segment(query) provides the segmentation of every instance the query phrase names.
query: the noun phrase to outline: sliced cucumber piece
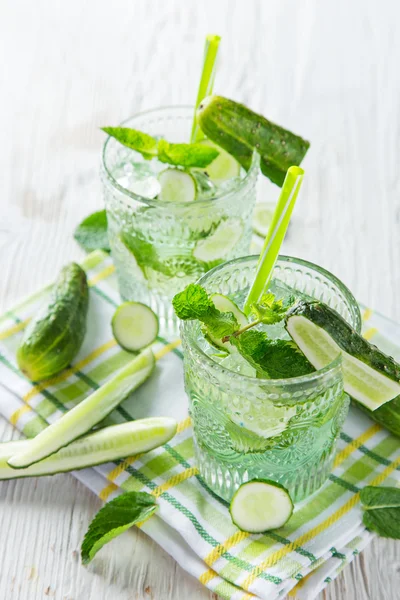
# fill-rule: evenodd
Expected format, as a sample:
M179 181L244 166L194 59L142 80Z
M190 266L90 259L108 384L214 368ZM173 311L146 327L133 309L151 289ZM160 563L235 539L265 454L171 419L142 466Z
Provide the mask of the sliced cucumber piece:
M195 180L190 173L178 169L168 168L158 174L158 181L161 187L161 190L158 196L158 200L165 202L186 203L194 201L196 197L196 185Z
M193 256L198 260L205 263L210 263L225 259L233 250L239 241L243 233L243 225L240 219L231 218L222 221L213 234L202 240L198 241L193 251Z
M218 149L219 155L204 169L212 181L218 184L224 181L240 176L240 165L234 157L225 150L210 140L203 140L199 143Z
M7 479L46 475L80 469L127 457L140 453L149 451L166 443L175 435L177 427L176 421L168 417L153 417L107 427L79 439L58 451L51 456L26 468L16 469L9 466L6 461L17 451L28 450L33 440L24 440L16 442L5 443L0 445L0 479Z
M282 485L270 480L252 480L241 485L233 497L230 504L230 512L233 523L241 530L252 533L260 533L281 527L289 520L293 512L293 504L288 492Z
M155 361L152 351L148 348L136 357L101 387L36 436L30 443L28 448L16 453L9 459L8 464L14 468L26 467L43 459L65 446L88 431L96 424L103 420L109 413L148 378L154 369Z
M159 328L159 323L158 318L151 308L139 302L125 302L118 307L115 312L112 319L112 329L114 337L120 346L126 350L134 352L139 351L153 343L158 334Z
M341 353L345 391L355 400L373 412L400 395L400 366L391 358L385 355L374 346L370 344L349 326L339 314L322 303L316 302L302 302L291 310L286 320L286 329L307 358L316 369L321 369L329 365Z
M253 219L253 229L256 234L264 238L267 234L274 214L276 205L273 203L267 203L265 202L263 203L256 204Z
M232 312L237 320L240 328L248 323L247 317L231 299L221 294L215 293L210 298L213 302L214 306L221 312ZM221 339L216 338L207 332L205 332L207 340L215 347L229 353L237 349L228 342L223 343Z

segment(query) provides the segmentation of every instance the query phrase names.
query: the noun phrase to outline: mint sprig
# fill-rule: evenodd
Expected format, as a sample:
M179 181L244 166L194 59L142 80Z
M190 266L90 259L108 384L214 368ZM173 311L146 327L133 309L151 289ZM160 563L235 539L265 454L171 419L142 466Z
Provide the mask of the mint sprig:
M86 252L90 252L99 249L110 253L110 248L107 230L107 217L105 209L88 215L76 228L74 234L75 239Z
M219 154L218 150L213 147L199 143L188 144L182 143L171 143L163 139L159 140L143 132L137 130L124 127L103 127L102 130L122 144L140 153L147 160L154 158L158 158L161 162L176 166L180 166L186 168L206 168Z
M106 504L95 516L90 524L81 546L81 556L83 564L88 564L102 547L107 543L137 523L146 520L153 514L156 509L156 499L150 494L143 492L127 492L117 497Z
M384 537L395 539L400 539L400 488L390 487L385 487L365 486L360 493L360 498L364 512L363 517L363 522L366 527Z

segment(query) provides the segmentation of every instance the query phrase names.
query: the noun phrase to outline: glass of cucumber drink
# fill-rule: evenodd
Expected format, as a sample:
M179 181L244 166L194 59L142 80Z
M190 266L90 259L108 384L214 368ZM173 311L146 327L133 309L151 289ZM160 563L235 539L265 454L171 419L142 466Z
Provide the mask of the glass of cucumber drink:
M123 127L135 131L146 132L144 142L150 146L142 153L110 136L104 146L101 172L107 213L109 241L118 277L121 296L125 300L139 301L151 306L159 316L161 328L174 331L177 322L170 302L174 295L213 267L225 261L248 253L251 239L251 220L256 198L256 182L259 171L259 156L254 152L246 170L227 152L204 139L199 143L204 152L213 152L218 156L205 167L194 167L171 163L201 164L203 157L172 156L171 148L176 149L174 144L190 140L194 107L167 107L141 113L124 122ZM148 137L158 143L160 139L168 140L166 147L154 157ZM117 128L106 128L107 132L114 136Z
M302 301L320 301L338 313L356 332L360 332L361 322L358 304L346 286L330 273L312 263L281 255L276 262L268 289L249 316L244 315L243 309L257 269L258 257L248 256L228 262L213 269L202 277L197 284L190 286L174 299L174 308L182 320L181 329L184 353L185 386L189 399L190 413L193 421L196 458L201 475L207 484L217 494L229 502L242 483L256 479L275 481L287 488L293 501L298 501L311 494L323 484L331 470L338 436L348 412L349 396L345 394L341 354L337 355L323 368L315 370L288 334L288 310L294 305L298 314ZM232 314L240 328L240 335L220 336L229 329ZM210 301L217 310L210 309ZM221 311L226 317L221 321Z

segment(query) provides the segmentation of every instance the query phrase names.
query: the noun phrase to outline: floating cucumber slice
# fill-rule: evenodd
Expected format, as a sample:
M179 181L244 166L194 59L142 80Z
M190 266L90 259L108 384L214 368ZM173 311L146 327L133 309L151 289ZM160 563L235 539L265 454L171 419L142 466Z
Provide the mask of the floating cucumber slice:
M132 392L144 382L154 370L155 360L152 351L148 348L137 356L102 386L48 427L31 440L29 448L18 451L8 460L8 464L14 468L26 467L47 457L84 434L101 421Z
M260 533L281 527L289 520L293 512L293 504L288 492L282 485L270 480L252 480L241 485L233 497L230 504L230 512L233 523L241 530L252 533Z
M240 165L232 155L222 148L210 140L204 140L199 143L215 148L219 151L219 156L207 166L205 170L212 181L218 183L240 176Z
M232 312L237 320L240 328L248 323L247 317L231 299L221 294L216 293L210 296L215 307L221 312ZM206 332L207 339L212 345L229 353L237 349L228 342L223 343L222 340L215 337Z
M196 197L196 185L195 180L190 173L178 169L168 168L158 174L158 181L161 187L161 190L158 196L158 200L165 202L185 203L194 201Z
M138 351L150 345L156 339L159 329L159 323L158 318L150 307L138 302L125 302L116 309L112 319L112 328L113 334L116 340L121 347L128 351Z
M193 256L201 262L210 263L214 261L225 259L232 251L235 247L243 234L243 225L240 219L231 218L222 221L213 234L202 240L198 241L193 251Z
M7 464L7 460L18 451L29 451L32 440L25 440L0 444L0 479L7 479L47 475L79 469L123 458L154 449L166 443L175 435L177 424L174 419L167 417L147 418L107 427L78 439L47 458L26 468L16 469L12 468Z
M317 370L326 367L341 353L344 382L344 389L353 399L372 411L376 410L386 403L400 396L400 365L396 364L394 360L380 352L376 347L370 344L352 329L340 315L322 303L316 302L303 302L292 309L286 320L286 329L310 362Z
M254 213L253 222L253 229L256 234L264 238L267 234L272 220L276 205L273 203L266 203L262 203L256 204Z

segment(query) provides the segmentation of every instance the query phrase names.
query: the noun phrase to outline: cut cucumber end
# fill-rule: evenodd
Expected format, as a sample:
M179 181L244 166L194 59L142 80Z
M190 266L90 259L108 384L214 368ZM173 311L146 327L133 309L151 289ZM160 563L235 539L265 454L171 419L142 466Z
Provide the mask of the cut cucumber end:
M240 176L240 165L232 155L222 148L210 140L203 140L199 143L217 149L219 153L218 157L213 160L205 169L206 172L212 181L217 184L236 177Z
M120 346L126 350L132 352L137 352L148 346L154 342L159 332L159 322L158 318L151 308L144 304L137 302L125 302L118 307L113 316L111 325L114 337Z
M270 480L262 480L260 479L247 482L241 485L234 495L230 504L230 512L233 523L241 530L251 533L260 533L281 527L289 520L293 512L293 503L287 490L280 484Z
M193 251L193 256L198 260L205 263L211 263L215 261L222 260L229 256L239 241L243 233L244 228L241 220L232 218L222 221L213 234L204 239L199 241Z
M196 184L195 180L191 174L180 169L168 168L158 174L158 181L161 187L161 190L158 196L158 199L163 202L186 203L194 201L196 197Z

